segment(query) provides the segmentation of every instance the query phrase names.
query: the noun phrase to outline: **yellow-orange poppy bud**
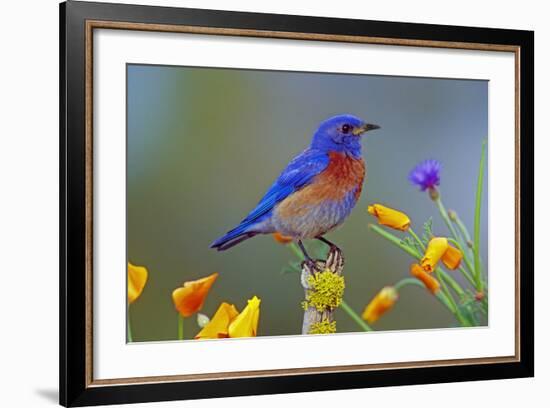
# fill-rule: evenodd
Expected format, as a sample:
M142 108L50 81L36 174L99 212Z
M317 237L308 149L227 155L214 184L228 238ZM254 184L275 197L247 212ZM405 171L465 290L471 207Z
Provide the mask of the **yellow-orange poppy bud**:
M248 300L248 303L244 310L231 322L228 329L229 337L235 338L236 337L251 337L256 336L260 311L259 307L261 300L255 296L252 299Z
M463 257L463 253L458 249L450 245L449 245L441 260L446 267L452 270L457 269L460 265Z
M233 320L238 316L239 312L234 305L223 302L218 309L210 321L195 337L195 339L206 339L225 338L229 337L228 327L232 320Z
M449 247L447 239L442 237L435 237L430 240L426 249L424 256L421 261L421 265L424 270L430 273L434 271L439 261L443 256Z
M218 272L204 278L193 281L184 282L183 286L176 289L172 292L172 298L175 306L182 317L187 317L200 310L211 287L218 276Z
M141 294L146 284L148 277L148 272L146 268L142 266L136 266L128 262L128 283L127 287L128 291L128 301L130 304L137 300Z
M379 224L395 229L402 231L407 231L410 226L410 220L408 216L404 213L384 206L379 204L375 204L368 206L368 211L371 215L375 216L378 220Z
M381 316L393 307L398 298L398 292L392 287L388 286L381 289L380 291L371 301L366 307L361 317L369 323L373 323L378 320Z
M420 265L416 264L411 264L410 271L413 276L421 281L431 293L435 295L440 289L440 285L438 281L430 274L425 271Z
M286 236L278 232L276 232L272 234L275 241L281 244L287 244L293 241L292 237Z

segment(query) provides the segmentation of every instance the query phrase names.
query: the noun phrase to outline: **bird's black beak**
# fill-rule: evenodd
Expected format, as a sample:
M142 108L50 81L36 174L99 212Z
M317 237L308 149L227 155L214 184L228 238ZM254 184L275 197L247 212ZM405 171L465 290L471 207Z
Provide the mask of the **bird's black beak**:
M353 133L356 135L360 135L368 131L373 130L380 129L380 126L375 124L368 124L368 123L354 129Z

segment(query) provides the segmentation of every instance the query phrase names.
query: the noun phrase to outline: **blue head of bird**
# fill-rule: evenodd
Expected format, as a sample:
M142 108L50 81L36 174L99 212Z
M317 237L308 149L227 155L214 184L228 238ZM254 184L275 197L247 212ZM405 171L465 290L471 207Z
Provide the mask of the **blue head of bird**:
M331 151L348 154L357 158L361 156L361 147L360 140L362 135L368 131L381 128L380 126L368 123L361 119L353 115L347 114L342 114L330 118L321 123L314 135L311 146L312 148L329 152Z

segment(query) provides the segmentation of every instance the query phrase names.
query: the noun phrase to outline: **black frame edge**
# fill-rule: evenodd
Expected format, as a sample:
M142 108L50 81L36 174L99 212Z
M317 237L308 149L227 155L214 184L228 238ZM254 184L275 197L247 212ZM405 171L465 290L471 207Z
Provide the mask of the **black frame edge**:
M67 398L66 394L67 386L67 370L65 364L67 359L66 352L66 343L65 334L67 330L65 313L66 307L64 300L66 297L65 272L66 268L65 233L65 218L66 212L65 199L67 186L65 182L66 169L65 165L66 143L65 139L66 131L66 86L65 82L66 76L66 53L65 49L66 43L66 4L62 2L59 6L59 111L59 204L59 266L60 270L59 283L60 290L59 309L59 402L62 406L67 404Z
M521 187L520 196L521 204L520 211L520 240L521 254L519 262L520 266L520 337L521 341L520 346L521 363L531 378L535 375L534 344L534 272L534 163L534 146L535 142L534 135L534 47L535 35L533 31L526 31L521 41L520 62L520 125L521 144L520 153L520 183Z
M77 406L283 393L497 379L528 377L534 376L534 111L534 32L527 31L342 19L146 6L69 1L60 4L60 55L59 100L60 152L60 225L60 329L59 402L65 406ZM370 36L448 41L479 42L521 46L521 72L521 149L520 154L521 176L521 291L520 362L505 363L321 374L165 383L103 386L86 388L85 379L85 189L85 19L207 26Z
M86 310L85 271L85 41L85 10L79 2L68 1L60 4L60 101L60 197L60 303L60 387L59 402L65 406L74 406L76 400L87 392L85 381L85 342L86 338L85 317Z

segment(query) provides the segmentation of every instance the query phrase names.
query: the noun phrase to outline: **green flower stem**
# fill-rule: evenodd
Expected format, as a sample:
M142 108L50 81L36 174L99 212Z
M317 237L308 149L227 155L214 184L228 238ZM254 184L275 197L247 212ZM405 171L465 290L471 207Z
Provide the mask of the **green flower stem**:
M448 214L448 211L442 201L440 197L434 200L441 216L452 235L459 248L463 253L463 247L462 243L458 243L461 239L454 226Z
M453 225L448 216L448 213L440 198L435 200L435 201L441 216L444 220L454 239L452 241L464 255L464 260L466 264L470 270L473 275L475 273L474 268L466 255L466 250L465 252L464 247L460 242L460 238L457 233Z
M462 274L466 279L472 286L473 288L477 287L475 285L475 282L470 273L462 266L460 266L459 269Z
M294 241L288 244L288 245L291 250L299 259L303 261L304 260L304 256L302 252L296 243Z
M465 225L462 221L458 215L457 214L454 220L453 220L456 224L462 236L464 241L465 241L467 246L473 250L473 242L467 229Z
M445 282L449 284L454 291L461 297L464 296L464 291L460 285L445 271L440 267L436 267L436 272L440 274Z
M467 252L463 253L466 262L470 263L469 269L473 271L473 266L471 263L470 256L473 255L473 242L467 228L463 222L457 214L453 220L457 225L463 239L462 243L465 242L465 246L470 250ZM468 279L473 287L477 286L473 283L473 279L470 274ZM463 273L464 275L464 270Z
M425 250L425 246L424 244L418 236L411 227L408 230L409 234L413 237L420 246L421 249L422 247L422 250Z
M474 288L476 288L476 285L473 277L471 273L470 273L462 266L460 266L459 269L463 275ZM470 261L468 257L467 259L467 254L463 253L463 259L464 261L467 265L470 270L473 270L473 266ZM452 238L448 238L448 242L449 241L453 244L458 247L458 242Z
M445 294L447 299L449 300L452 307L453 313L456 314L458 313L458 308L454 299L448 288L446 283L444 282L442 274L442 270L438 267L435 272L441 284L443 291Z
M481 302L481 303L483 307L482 309L487 316L488 310L488 296L485 292L485 295Z
M461 325L466 327L471 326L470 322L463 316L454 299L448 288L446 283L443 278L444 278L444 272L441 268L437 268L436 273L438 277L442 284L443 291L450 303L453 313Z
M440 197L438 197L438 198L434 200L442 218L453 236L457 241L460 240L459 236L450 219L448 215L448 212L443 203Z
M407 286L412 285L421 286L419 287L425 288L425 286L422 282L415 278L404 278L399 281L393 286L396 291L398 291Z
M345 311L357 324L360 328L367 332L369 331L373 331L373 329L354 311L343 299L340 305L341 309Z
M342 299L342 301L340 305L343 310L351 317L351 319L355 321L362 330L367 331L372 331L373 329L365 323L363 319ZM291 250L300 260L304 261L304 255L295 242L291 242L288 246L289 246Z
M481 310L484 315L487 315L488 313L488 304L486 300L484 299L480 302L481 304Z
M418 286L426 289L425 285L422 282L415 278L404 278L397 282L393 287L398 291L402 289L407 286ZM445 294L439 291L435 295L438 300L452 313L455 314L455 310Z
M460 249L463 255L463 259L469 270L473 272L474 271L474 267L471 262L471 260L467 257L467 253L465 253L462 247L459 242L452 238L448 238L449 243L450 242ZM466 278L470 281L474 280L471 274L467 274L470 275ZM468 272L462 268L464 270L463 274L464 273Z
M130 305L128 305L127 312L127 342L131 343L132 341L133 343L133 339L131 327L130 309Z
M446 295L443 291L438 291L435 295L436 298L456 317L456 315L453 309L453 307L451 303L448 299Z
M413 257L417 259L421 259L421 255L414 249L405 244L402 240L390 233L386 231L378 226L373 224L369 224L369 228L377 233L406 252Z
M483 184L485 161L486 141L483 141L478 176L476 197L474 225L474 248L473 246L475 268L474 275L477 290L481 292L483 289L483 284L481 276L480 243L480 230L481 210L481 206L483 191Z
M178 313L178 340L182 340L184 339L183 328L183 324L184 320L183 315L182 317L180 313Z

